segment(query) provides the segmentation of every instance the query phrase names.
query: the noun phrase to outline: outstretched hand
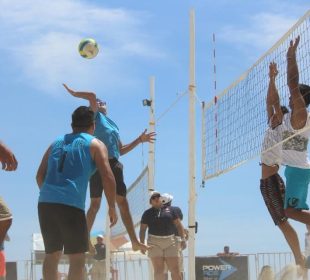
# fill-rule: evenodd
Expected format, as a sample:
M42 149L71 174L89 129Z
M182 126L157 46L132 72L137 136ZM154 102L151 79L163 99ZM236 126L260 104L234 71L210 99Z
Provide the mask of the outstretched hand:
M271 62L269 66L269 75L270 79L275 79L278 74L277 64L275 62Z
M147 129L145 129L143 133L139 136L139 138L142 144L143 143L145 142L154 143L155 139L156 141L155 135L156 137L156 133L154 132L147 133Z
M2 169L6 171L14 171L17 169L18 163L15 157L15 156L4 144L0 143L0 161L2 164Z
M299 36L294 40L296 41L292 40L291 39L290 43L287 53L287 57L288 59L294 57L295 57L296 53L296 50L299 44L300 40L300 36Z
M68 87L66 84L63 84L63 85L68 92L72 95L73 95L74 97L76 92Z

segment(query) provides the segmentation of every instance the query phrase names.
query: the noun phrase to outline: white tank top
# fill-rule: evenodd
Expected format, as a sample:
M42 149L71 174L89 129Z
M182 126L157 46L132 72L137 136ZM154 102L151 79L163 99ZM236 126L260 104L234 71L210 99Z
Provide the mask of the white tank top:
M304 130L304 131L290 139L284 142L282 146L282 164L294 167L306 169L310 169L310 161L308 155L307 149L310 135L310 114L308 114L308 118L305 127L300 130ZM284 140L289 137L293 135L299 131L294 129L291 124L291 112L284 115L282 125L282 139Z

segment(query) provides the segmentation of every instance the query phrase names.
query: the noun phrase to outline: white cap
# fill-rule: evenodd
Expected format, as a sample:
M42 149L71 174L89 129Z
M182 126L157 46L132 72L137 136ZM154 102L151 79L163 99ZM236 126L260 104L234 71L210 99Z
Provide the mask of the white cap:
M151 191L150 194L150 198L152 198L154 196L160 196L160 193L156 191Z
M162 204L166 204L172 201L173 200L173 196L171 194L165 193L161 195L160 199L162 203Z
M98 234L97 237L98 238L104 239L102 238L104 238L102 234Z

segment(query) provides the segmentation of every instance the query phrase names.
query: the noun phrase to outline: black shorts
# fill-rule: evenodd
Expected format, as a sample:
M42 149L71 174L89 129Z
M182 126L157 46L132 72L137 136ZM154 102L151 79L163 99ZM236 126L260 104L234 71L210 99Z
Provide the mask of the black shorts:
M124 182L123 169L123 165L116 159L110 159L109 161L111 169L114 175L116 183L116 194L121 196L126 197L127 191L126 185ZM102 196L103 189L103 185L99 171L97 170L93 175L90 180L90 197L93 198L101 198Z
M71 254L84 253L88 251L88 233L85 212L80 209L62 204L52 203L38 203L38 209L39 221L44 243L46 254L50 254L55 252L64 250L64 254Z
M284 206L285 192L285 184L280 176L281 175L276 174L266 179L262 180L261 181L260 188L264 201L273 220L276 226L287 220L287 218L285 214Z

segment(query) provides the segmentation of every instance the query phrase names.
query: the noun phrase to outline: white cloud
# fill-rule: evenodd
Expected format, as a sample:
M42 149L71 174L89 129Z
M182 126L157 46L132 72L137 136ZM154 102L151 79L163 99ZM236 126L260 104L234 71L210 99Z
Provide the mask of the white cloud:
M299 18L292 16L282 14L263 12L250 17L247 23L242 26L238 26L230 25L223 27L218 36L218 37L223 40L236 45L234 46L245 47L243 46L250 47L261 50L266 50L272 46L276 41L282 37L297 20Z
M91 88L101 85L106 89L120 87L124 87L137 82L130 74L130 65L134 59L157 59L165 55L155 47L150 37L144 33L143 28L147 15L141 12L139 13L123 9L110 9L89 4L85 1L69 0L0 0L1 11L0 18L0 36L11 44L0 44L1 53L6 52L12 54L14 61L27 80L39 89L52 94L59 92L58 87L63 81L73 83L75 87ZM82 37L94 37L100 45L100 52L97 58L90 60L83 59L78 55L77 48L79 42Z

